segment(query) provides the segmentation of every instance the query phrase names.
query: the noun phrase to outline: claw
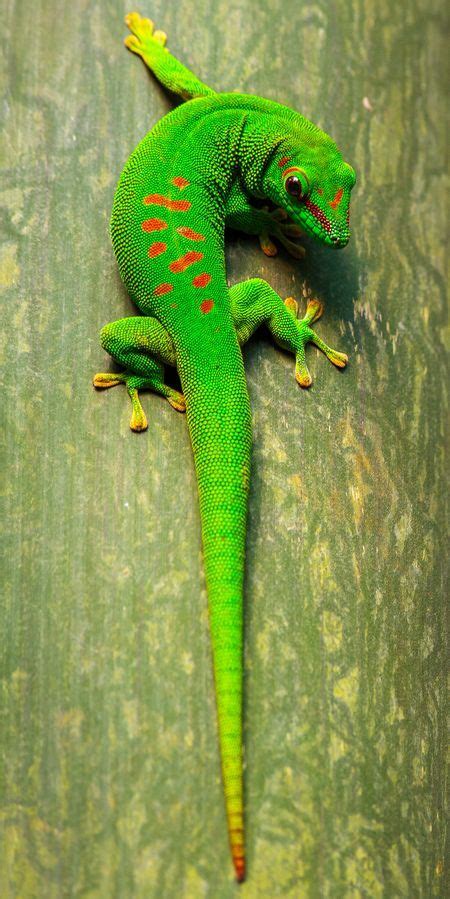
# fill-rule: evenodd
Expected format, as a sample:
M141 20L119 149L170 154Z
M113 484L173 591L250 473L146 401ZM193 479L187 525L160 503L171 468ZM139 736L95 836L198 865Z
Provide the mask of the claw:
M146 416L139 399L138 390L135 388L129 388L128 391L132 404L132 416L130 422L130 429L136 432L140 432L146 430L148 427L148 422Z
M161 30L158 30L153 33L153 39L163 47L165 46L167 39L167 34Z
M283 233L291 237L300 238L305 236L305 232L301 228L301 227L294 223L287 223L283 225Z
M274 221L279 222L285 222L288 218L288 214L282 207L278 207L270 213Z
M124 21L127 26L136 36L140 37L145 35L151 38L154 28L154 24L152 20L140 16L138 12L133 12L126 15Z
M280 242L284 247L293 257L297 259L301 259L305 257L306 253L305 248L301 245L295 243L287 238L282 234L278 234L278 238ZM280 227L283 228L283 226Z
M127 35L124 39L124 43L126 47L134 52L139 52L140 44L139 40L133 35Z
M289 296L283 301L288 310L295 319L297 319L299 306L298 303L294 297Z
M331 348L313 332L310 341L321 350L334 365L339 368L344 368L348 362L348 355L335 350Z
M311 324L319 319L323 315L324 309L323 303L319 300L315 298L308 300L306 311L305 315L302 321L307 324Z
M186 411L186 403L184 395L176 391L173 391L173 395L169 396L168 399L169 404L176 410L183 413Z
M301 259L305 256L305 248L289 238L299 238L305 235L298 225L290 220L285 210L281 208L277 208L269 213L270 216L275 225L273 234L280 242L284 247L294 258Z
M125 15L125 23L132 33L125 38L124 42L128 49L138 54L142 54L145 49L145 45L149 44L153 41L163 47L165 46L167 39L166 33L160 30L154 30L154 23L152 20L142 17L136 11Z
M129 427L134 431L138 432L146 430L148 426L148 422L139 398L139 389L150 389L165 398L174 409L180 412L186 412L186 403L184 395L178 391L158 380L141 377L125 371L121 372L98 373L94 376L93 385L97 388L108 388L121 384L125 384L132 403L132 415Z
M304 348L302 348L302 352L297 353L296 360L295 378L299 384L302 388L308 388L312 383L312 378L310 374L309 370L306 364L304 354Z
M259 240L262 251L263 250L264 254L270 257L277 255L278 251L276 246L270 238L267 233L264 232L259 235Z
M99 389L103 389L115 386L125 381L123 374L119 373L109 372L111 373L97 373L94 377L93 382L93 386Z
M312 343L323 352L332 364L339 368L344 368L348 362L348 356L331 348L316 334L311 325L320 318L324 311L324 307L321 301L315 298L309 300L304 317L298 321L299 334L301 339L299 348L296 353L296 363L295 376L297 381L302 388L306 388L311 385L312 379L306 363L305 348L307 343ZM289 297L283 302L293 317L297 320L298 304L294 297Z
M147 419L144 412L141 417L137 415L133 412L130 422L130 429L137 433L147 430L148 426Z

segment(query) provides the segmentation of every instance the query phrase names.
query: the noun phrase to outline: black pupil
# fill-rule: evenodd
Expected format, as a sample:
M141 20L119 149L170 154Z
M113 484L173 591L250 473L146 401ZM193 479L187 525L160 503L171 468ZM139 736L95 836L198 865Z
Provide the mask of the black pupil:
M299 178L295 176L292 176L287 179L286 184L286 190L292 195L297 197L301 197L302 193L302 186L301 182Z

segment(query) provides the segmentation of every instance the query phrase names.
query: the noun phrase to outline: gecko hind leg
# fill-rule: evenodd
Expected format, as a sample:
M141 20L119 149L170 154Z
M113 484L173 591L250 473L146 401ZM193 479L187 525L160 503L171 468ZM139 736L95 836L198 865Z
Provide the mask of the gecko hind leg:
M125 383L132 405L132 415L129 427L134 431L141 431L147 429L148 423L139 398L139 389L149 389L167 399L171 406L181 412L185 412L185 400L182 394L165 383L164 378L164 364L175 365L176 361L173 343L168 333L156 319L142 316L123 319L107 325L101 331L101 343L114 360L125 367L125 372L97 373L93 380L94 386L101 389Z

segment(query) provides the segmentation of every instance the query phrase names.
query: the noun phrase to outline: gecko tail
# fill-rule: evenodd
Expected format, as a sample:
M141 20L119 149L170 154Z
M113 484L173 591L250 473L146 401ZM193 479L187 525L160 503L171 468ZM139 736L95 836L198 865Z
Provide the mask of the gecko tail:
M238 593L224 601L216 600L215 591L208 589L209 620L212 642L216 703L223 786L230 850L237 881L242 882L245 877L245 851L243 785L242 731L242 670L243 666L242 637L243 614L241 598Z
M241 352L233 326L225 316L218 316L197 324L195 348L178 347L179 368L194 458L198 488L202 533L203 555L207 594L223 787L230 848L237 881L242 882L245 876L242 728L243 667L243 586L248 492L250 472L251 434L251 414Z
M244 882L246 874L245 857L244 855L240 856L234 855L232 857L235 870L236 878L237 882L240 883Z
M166 33L154 29L154 23L149 19L141 17L139 13L131 12L125 18L125 22L132 33L125 38L125 44L129 50L141 57L147 66L164 87L186 100L216 94L213 90L173 56L165 46L166 40Z

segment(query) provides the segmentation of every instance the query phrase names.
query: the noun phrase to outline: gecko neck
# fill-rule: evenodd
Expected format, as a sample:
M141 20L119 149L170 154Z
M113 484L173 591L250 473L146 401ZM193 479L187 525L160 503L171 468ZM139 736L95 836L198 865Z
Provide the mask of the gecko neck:
M212 98L194 100L184 106L186 117L180 117L179 126L180 139L179 148L174 157L173 149L169 158L171 168L179 167L181 160L188 155L192 181L197 181L207 193L209 200L218 211L223 211L227 197L236 178L240 180L244 189L255 196L264 197L262 189L264 170L286 138L288 131L285 112L292 118L292 112L279 104L262 98L236 94L230 94ZM314 130L313 124L304 120ZM198 146L202 148L199 155Z

